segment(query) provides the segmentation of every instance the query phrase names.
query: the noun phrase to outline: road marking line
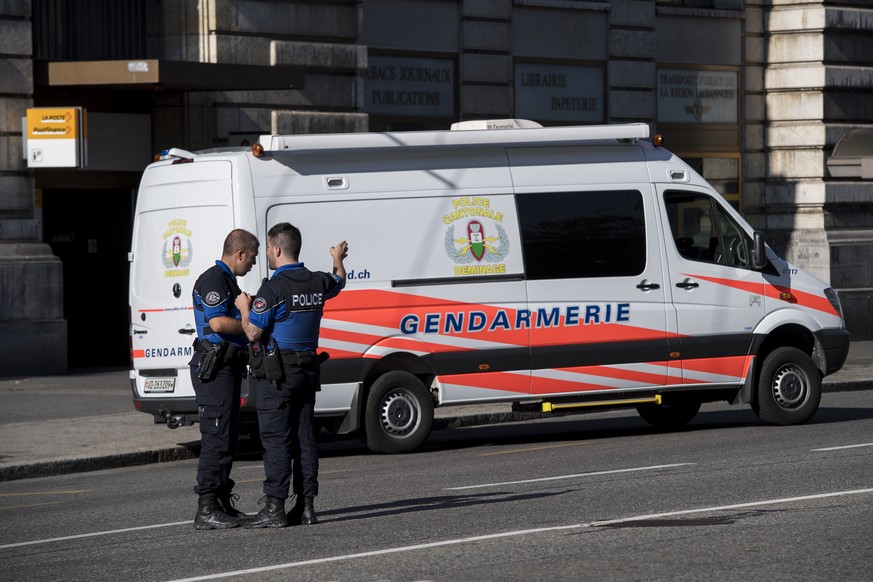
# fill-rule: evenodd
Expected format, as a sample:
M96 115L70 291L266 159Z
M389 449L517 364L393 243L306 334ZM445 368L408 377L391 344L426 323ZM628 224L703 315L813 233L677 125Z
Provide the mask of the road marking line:
M192 582L259 573L288 568L320 564L339 561L378 556L397 553L455 545L486 540L525 535L546 532L574 529L579 529L583 525L577 524L575 525L550 527L508 532L448 540L443 541L391 548L353 554L334 556L297 562L292 562L274 565L175 580L174 582Z
M863 444L848 445L835 447L813 449L810 451L829 451L845 449L864 447L868 447L873 446L873 443L867 443Z
M638 516L619 519L570 525L521 530L421 544L322 558L226 572L175 580L171 582L196 582L299 567L399 553L495 539L592 527L671 516L705 512L712 512L733 509L842 496L873 493L873 488L867 489L828 493L737 504Z
M548 477L524 480L463 486L446 488L446 490L462 490L511 485L540 482L569 479L583 477L623 473L679 467L692 465L695 463L680 463L674 464L644 467L593 472L577 474Z
M843 496L873 493L873 488L802 496L736 504L670 512L643 515L612 520L606 520L588 523L587 527L598 527L608 525L682 515L729 510L736 509L779 504Z
M32 504L20 505L8 506L0 507L0 511L16 509L30 508L60 504L62 502L56 501L57 502L36 503Z
M192 525L192 520L186 521L167 523L105 531L82 534L22 542L0 545L0 550L5 549L33 545L62 541L108 535L166 527L182 525Z
M583 441L585 442L573 443L568 443L552 445L548 445L537 447L532 447L521 449L517 449L506 451L492 452L480 454L480 456L488 456L503 455L529 452L562 447L575 446L590 444L590 441Z
M48 495L60 495L73 494L88 493L94 490L65 490L63 491L55 491L35 492L13 493L0 493L0 497L18 497L25 496Z

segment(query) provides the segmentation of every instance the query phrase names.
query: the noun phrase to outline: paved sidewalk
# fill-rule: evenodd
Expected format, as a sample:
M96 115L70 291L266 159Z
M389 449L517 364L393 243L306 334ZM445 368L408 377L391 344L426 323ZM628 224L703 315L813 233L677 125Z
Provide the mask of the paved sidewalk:
M87 373L74 373L64 376L41 377L0 380L0 481L29 478L183 459L197 457L199 450L199 431L197 425L170 430L164 425L154 425L151 416L133 410L127 370L98 370ZM537 415L512 413L511 404L485 404L440 408L435 411L434 430L527 419ZM847 362L841 371L824 379L824 392L873 389L873 342L853 342ZM241 447L247 446L247 439L242 438Z

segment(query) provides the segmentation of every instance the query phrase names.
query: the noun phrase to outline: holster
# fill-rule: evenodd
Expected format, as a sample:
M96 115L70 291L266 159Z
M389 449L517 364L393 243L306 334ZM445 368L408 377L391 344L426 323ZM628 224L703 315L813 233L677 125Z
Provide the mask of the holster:
M199 347L202 354L198 370L198 376L201 381L207 382L212 380L216 377L219 366L224 362L225 355L229 344L225 341L218 344L213 344L207 341L200 341Z
M248 348L249 352L249 368L252 375L256 378L264 378L274 382L278 382L284 380L284 372L281 353L274 339L271 337L268 343L265 347L261 342L250 343Z

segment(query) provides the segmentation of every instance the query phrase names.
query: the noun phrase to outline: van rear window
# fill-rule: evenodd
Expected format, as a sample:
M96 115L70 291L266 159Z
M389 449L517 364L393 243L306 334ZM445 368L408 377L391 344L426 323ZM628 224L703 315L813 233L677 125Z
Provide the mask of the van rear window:
M517 195L518 214L522 237L526 275L529 280L632 276L643 273L646 259L644 209L641 192L633 190L612 191L537 193Z

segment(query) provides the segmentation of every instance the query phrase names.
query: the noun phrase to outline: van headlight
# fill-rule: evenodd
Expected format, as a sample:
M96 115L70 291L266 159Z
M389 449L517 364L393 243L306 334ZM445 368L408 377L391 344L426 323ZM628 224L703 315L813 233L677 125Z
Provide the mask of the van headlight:
M831 304L832 306L842 319L844 319L843 311L839 297L837 291L832 288L827 288L823 291L825 295Z

